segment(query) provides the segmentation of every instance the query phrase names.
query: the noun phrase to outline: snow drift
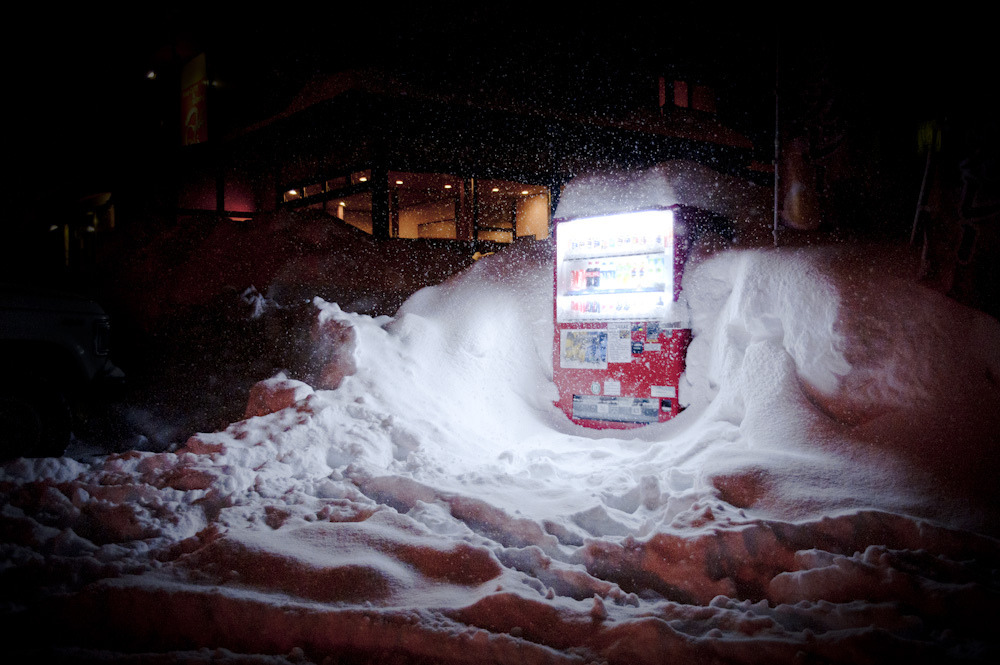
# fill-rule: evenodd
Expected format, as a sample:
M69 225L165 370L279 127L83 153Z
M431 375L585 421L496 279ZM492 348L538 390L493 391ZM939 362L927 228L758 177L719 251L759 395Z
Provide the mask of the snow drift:
M803 662L991 662L998 654L992 626L998 604L995 491L1000 325L917 286L881 251L810 249L729 251L692 266L684 279L694 327L686 380L687 410L671 422L613 434L572 426L551 404L552 256L540 242L485 259L464 274L414 295L393 318L351 314L317 299L316 367L306 382L279 375L256 386L245 419L217 433L197 434L172 453L128 453L89 460L17 460L2 469L3 589L7 646L21 657L83 661L169 658L193 661L518 663ZM49 640L34 642L28 627L49 626Z

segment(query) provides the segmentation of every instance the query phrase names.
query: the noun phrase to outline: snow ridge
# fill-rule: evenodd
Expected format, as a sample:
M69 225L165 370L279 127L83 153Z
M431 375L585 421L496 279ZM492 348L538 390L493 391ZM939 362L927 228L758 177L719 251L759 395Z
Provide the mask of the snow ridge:
M280 375L257 384L245 419L219 432L196 434L174 452L114 454L85 463L72 460L17 460L0 469L5 637L22 658L126 661L141 654L181 658L203 645L212 661L251 662L249 654L268 654L278 662L498 662L561 663L760 662L991 662L998 654L991 620L999 601L1000 543L989 534L996 514L973 499L985 495L997 466L992 435L997 403L996 325L894 275L871 276L866 263L829 249L730 251L692 265L684 281L694 328L686 378L688 409L672 422L614 435L573 426L554 409L551 378L552 256L543 243L486 258L458 277L415 294L394 317L367 318L318 300L314 375L307 382ZM64 626L49 645L25 641L26 627L42 619ZM931 428L927 404L947 404L964 417ZM942 442L975 461L940 466ZM973 340L975 352L943 340ZM921 323L894 335L904 319ZM924 364L929 348L941 355Z

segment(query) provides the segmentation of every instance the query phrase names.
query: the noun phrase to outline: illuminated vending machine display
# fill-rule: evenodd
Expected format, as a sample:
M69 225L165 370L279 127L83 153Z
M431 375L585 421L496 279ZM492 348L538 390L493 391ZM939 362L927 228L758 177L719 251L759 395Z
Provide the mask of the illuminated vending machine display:
M685 255L675 245L675 210L656 209L619 214L560 220L556 220L554 379L560 395L557 404L573 422L589 427L625 429L668 420L679 413L678 390L691 333L686 305L677 302Z

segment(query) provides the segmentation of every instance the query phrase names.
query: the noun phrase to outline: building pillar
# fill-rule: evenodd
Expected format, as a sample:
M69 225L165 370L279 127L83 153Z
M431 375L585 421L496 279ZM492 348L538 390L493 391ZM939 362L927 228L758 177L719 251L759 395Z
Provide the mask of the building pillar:
M382 163L372 166L371 173L372 215L372 235L379 240L389 239L391 236L390 193L388 177L388 167Z

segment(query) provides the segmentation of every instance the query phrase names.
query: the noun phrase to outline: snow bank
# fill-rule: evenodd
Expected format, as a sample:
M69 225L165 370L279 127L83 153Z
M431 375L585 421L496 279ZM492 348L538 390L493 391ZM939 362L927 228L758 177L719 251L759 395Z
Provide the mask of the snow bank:
M987 500L997 468L995 442L1000 325L920 288L879 263L886 254L815 249L725 252L692 267L684 282L695 326L686 379L690 407L672 422L614 434L576 427L552 407L552 256L541 242L485 259L455 279L416 293L393 318L351 314L318 299L315 375L305 382L277 376L256 387L245 419L220 432L197 434L174 453L129 453L92 460L18 460L0 470L5 636L21 658L128 660L135 653L187 658L193 651L219 661L272 657L283 662L406 662L481 663L842 662L846 663L991 661L998 655L991 619L998 607L996 513ZM25 627L43 619L57 628L50 644L32 641Z

